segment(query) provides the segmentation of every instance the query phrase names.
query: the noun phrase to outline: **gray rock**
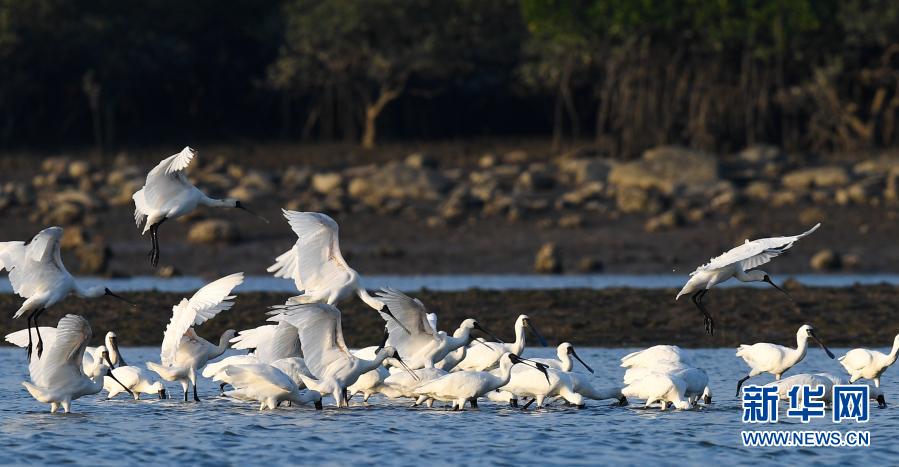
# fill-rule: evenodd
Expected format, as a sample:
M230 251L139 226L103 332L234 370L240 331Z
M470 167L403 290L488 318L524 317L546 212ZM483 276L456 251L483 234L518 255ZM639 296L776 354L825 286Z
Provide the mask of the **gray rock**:
M237 228L229 221L218 219L207 219L195 223L190 229L186 240L190 243L199 244L209 244L231 242L239 239L239 234Z
M312 186L315 191L322 194L327 194L340 189L343 182L343 176L339 173L332 172L326 173L315 174L312 179Z
M782 179L782 184L786 187L791 189L798 190L820 187L838 187L846 185L849 181L849 176L844 168L837 166L823 166L813 168L801 169L787 173Z
M820 271L840 269L841 265L841 259L839 254L829 249L824 249L813 255L810 261L810 266L815 270Z
M672 194L678 187L711 184L719 180L717 163L714 157L706 153L673 146L663 146L646 151L640 160L632 162L614 165L609 174L609 182L619 188L635 188L644 190L655 189L666 194Z
M534 268L536 273L545 274L556 274L562 272L562 263L560 254L555 244L551 242L543 244L536 254Z

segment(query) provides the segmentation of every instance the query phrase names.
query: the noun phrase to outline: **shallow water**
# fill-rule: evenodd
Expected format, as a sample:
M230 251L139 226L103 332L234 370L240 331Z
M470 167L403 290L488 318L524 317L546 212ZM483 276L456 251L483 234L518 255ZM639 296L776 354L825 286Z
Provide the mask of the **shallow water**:
M363 464L412 465L433 464L437 465L622 464L745 464L753 462L788 464L839 464L858 460L861 453L867 463L893 463L899 453L896 441L899 430L899 397L891 399L898 372L889 370L883 378L889 409L873 409L869 424L832 424L828 418L815 420L809 425L782 421L775 429L871 430L871 448L753 449L742 447L739 432L748 427L740 422L740 403L734 396L735 382L747 370L731 349L687 349L695 364L708 371L715 400L710 408L682 412L640 408L637 403L624 408L612 407L610 401L590 401L584 410L560 407L523 411L482 401L480 411L449 412L438 409L410 408L408 403L372 397L370 406L355 405L342 411L327 407L319 413L310 407L283 408L272 412L258 412L255 404L240 403L217 397L217 385L206 379L200 382L201 403L183 403L179 399L134 401L122 399L107 401L95 395L73 402L73 415L48 414L48 407L33 400L19 383L26 378L25 352L20 349L1 348L0 365L7 370L0 378L0 463L56 463L133 464L143 462L161 465L184 463L243 465L302 463L332 465ZM621 381L623 374L617 359L635 349L579 349L579 354L597 370L599 387ZM807 358L787 374L826 371L841 375L840 366L812 347ZM127 348L122 350L126 361L137 362L158 358L158 348ZM528 349L524 355L549 357L553 349ZM169 383L169 392L180 397L180 388ZM768 375L754 379L759 385L772 379Z
M627 287L648 289L663 288L680 288L687 280L687 274L612 274L546 275L522 274L470 275L418 275L410 276L380 275L362 276L362 285L370 290L387 286L404 291L417 291L423 289L439 291L463 291L476 288L487 290L537 290L575 288L598 289ZM151 291L174 292L188 292L196 290L208 283L207 279L189 276L169 278L162 278L151 276L137 276L129 278L101 278L89 277L79 278L79 283L85 287L104 285L121 292ZM793 278L805 285L815 287L843 287L880 284L899 285L899 274L800 274L775 277L780 281ZM237 288L237 292L275 292L292 293L297 292L293 281L266 276L247 276L243 284ZM733 280L720 285L720 287L771 287L762 283L744 283ZM0 293L11 293L12 289L7 278L3 276L0 280Z

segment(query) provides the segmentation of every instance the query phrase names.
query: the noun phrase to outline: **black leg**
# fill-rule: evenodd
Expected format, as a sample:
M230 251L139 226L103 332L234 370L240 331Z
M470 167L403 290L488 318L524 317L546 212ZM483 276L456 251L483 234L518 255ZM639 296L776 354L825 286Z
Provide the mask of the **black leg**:
M739 380L737 386L736 397L739 397L740 393L740 390L744 382L750 378L752 376L747 375L747 376Z
M349 396L348 389L343 389L343 394L344 400L348 405L349 400Z
M220 386L220 392L223 397L224 395L224 389L226 385L226 383L221 383Z
M521 409L524 410L526 410L529 406L535 402L536 398L533 398L525 404Z
M41 308L34 313L33 318L33 322L35 330L38 340L36 350L37 348L37 353L39 359L42 355L43 347L42 342L42 338L39 330L38 319L45 310L45 308Z
M195 402L200 402L200 400L197 393L197 388L195 383L192 384L193 388L193 397Z
M28 314L27 320L28 338L29 342L27 348L27 354L29 361L32 353L33 342L31 330L33 317L35 313L33 312Z
M184 402L188 402L188 391L185 387L184 392Z
M477 398L472 398L468 400L472 409L479 409L478 405Z
M514 408L518 408L519 407L518 400L517 398L514 398L510 399L510 407Z
M150 227L151 238L152 240L152 248L149 254L152 267L157 268L160 255L160 251L158 237L158 230L160 225L166 221L164 219Z
M321 400L317 400L314 404L316 410L323 410L323 405Z
M709 289L704 289L698 292L697 292L691 296L692 300L697 307L702 313L704 317L705 328L706 332L710 335L714 335L714 323L713 319L705 307L702 303L702 299L707 293Z

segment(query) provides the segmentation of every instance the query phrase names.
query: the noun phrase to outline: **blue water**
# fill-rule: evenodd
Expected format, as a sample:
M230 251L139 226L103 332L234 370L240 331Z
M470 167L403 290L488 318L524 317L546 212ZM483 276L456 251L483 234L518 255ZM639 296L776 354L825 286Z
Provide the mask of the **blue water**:
M899 450L899 398L892 399L899 371L888 371L883 378L889 409L872 409L871 421L864 425L849 424L833 425L828 418L814 420L808 425L782 421L776 429L870 430L871 448L750 449L742 447L739 433L743 428L739 401L734 397L735 383L747 370L731 349L699 349L687 351L696 365L708 370L715 400L710 408L682 412L640 408L636 403L624 408L610 406L610 402L589 401L585 410L560 407L523 411L482 401L480 411L447 412L440 409L410 408L407 401L388 401L376 395L366 407L356 402L349 409L316 411L309 407L284 408L271 412L258 412L255 405L218 398L216 385L207 379L200 382L202 403L184 403L177 399L135 401L123 399L107 401L95 395L73 402L74 415L48 414L48 407L31 399L20 383L26 378L24 350L1 348L0 366L6 370L0 376L0 463L69 463L113 465L192 463L211 465L313 464L320 465L380 464L387 465L584 465L611 464L648 465L693 464L742 465L754 463L787 465L856 463L861 459L872 465L895 463ZM635 349L579 349L579 353L597 370L599 386L620 382L623 375L617 359ZM817 349L810 349L807 358L790 373L826 371L840 374L840 366ZM158 358L158 348L127 348L122 351L129 362ZM528 348L524 355L549 356L553 350ZM760 376L751 382L770 382L771 376ZM181 389L170 383L169 391L177 396Z
M362 285L370 290L386 286L405 291L417 291L423 289L439 291L462 291L476 288L487 290L534 290L575 288L598 289L626 287L650 289L661 288L681 288L688 278L686 274L635 275L621 274L552 275L417 275L413 276L383 275L363 276ZM100 278L90 277L78 278L83 286L105 285L116 291L127 292L139 291L188 292L197 290L211 280L198 277L161 278L150 276L138 276L129 278ZM776 277L779 281L792 277L808 287L847 287L855 285L865 285L882 284L899 285L899 274L801 274ZM237 290L241 292L271 292L294 293L296 289L292 281L268 276L247 276L244 283ZM720 287L748 286L755 287L771 287L762 283L743 283L733 280L720 285ZM3 276L0 280L0 293L11 293L12 289L7 278Z

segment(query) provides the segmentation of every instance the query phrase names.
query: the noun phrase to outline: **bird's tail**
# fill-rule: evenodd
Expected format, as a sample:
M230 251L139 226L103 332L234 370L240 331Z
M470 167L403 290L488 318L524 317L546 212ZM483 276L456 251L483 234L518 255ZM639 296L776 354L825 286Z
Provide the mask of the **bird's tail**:
M22 383L23 385L33 398L43 403L51 403L50 396L45 389L37 386L33 384L26 381Z
M147 368L156 373L165 380L170 381L174 381L177 377L178 372L178 368L174 367L165 366L152 362L146 362Z
M741 344L738 348L736 354L734 355L738 356L742 356L743 352L750 346L743 344Z

